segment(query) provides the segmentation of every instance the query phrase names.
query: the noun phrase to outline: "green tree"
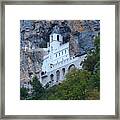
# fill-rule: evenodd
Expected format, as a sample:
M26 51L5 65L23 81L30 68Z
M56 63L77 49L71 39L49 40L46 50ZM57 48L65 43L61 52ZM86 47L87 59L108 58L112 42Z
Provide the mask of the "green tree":
M86 97L88 90L88 82L90 78L90 72L76 69L71 70L66 76L66 78L60 85L53 87L55 88L50 88L49 91L50 95L49 93L48 99L52 99L65 100L83 100L87 99L87 95Z
M91 75L88 85L89 85L89 89L87 95L88 99L92 100L96 99L100 99L100 71L98 70L92 74Z
M32 89L32 98L31 99L35 100L44 99L45 91L45 90L42 86L42 85L38 79L37 76L34 76L31 82L29 83L31 84L33 88Z
M23 100L27 99L28 95L28 89L27 89L23 87L21 88L20 89L20 99Z
M84 61L83 60L81 64L83 69L86 70L93 72L100 69L100 36L97 36L94 40L94 49L89 51L88 52L85 60Z
M91 72L92 73L89 81L89 91L87 97L88 95L88 99L99 99L100 97L100 36L97 36L94 41L94 49L88 52L88 53L85 60L82 62L82 66L83 70L86 70Z

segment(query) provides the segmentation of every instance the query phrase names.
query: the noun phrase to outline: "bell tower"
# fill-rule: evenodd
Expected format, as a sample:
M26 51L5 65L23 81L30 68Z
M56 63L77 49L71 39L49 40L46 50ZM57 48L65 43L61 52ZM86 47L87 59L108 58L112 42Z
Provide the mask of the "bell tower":
M61 35L58 27L56 26L55 26L53 31L50 36L50 52L53 52L57 50L58 48L59 50L59 47L63 41L63 39L62 35Z

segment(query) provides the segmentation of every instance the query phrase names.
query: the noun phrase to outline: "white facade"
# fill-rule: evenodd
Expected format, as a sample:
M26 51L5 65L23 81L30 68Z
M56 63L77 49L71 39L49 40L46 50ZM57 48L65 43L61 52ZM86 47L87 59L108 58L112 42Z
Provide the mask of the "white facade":
M64 77L67 72L73 67L75 67L81 69L80 63L82 62L85 57L85 54L84 56L76 57L70 57L69 50L69 42L68 42L64 44L62 44L63 40L63 38L60 34L56 33L52 33L50 36L50 44L48 48L48 54L44 56L43 60L42 71L40 75L40 81L43 85L43 86L47 84L47 83L52 86L56 84L57 84L63 80L64 80Z

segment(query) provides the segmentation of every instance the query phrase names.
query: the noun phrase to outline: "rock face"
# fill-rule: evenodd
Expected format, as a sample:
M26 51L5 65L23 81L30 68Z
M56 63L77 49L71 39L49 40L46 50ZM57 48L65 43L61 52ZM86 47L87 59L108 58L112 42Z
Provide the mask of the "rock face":
M40 51L27 51L21 50L20 57L20 61L21 59L20 64L20 80L27 81L29 81L31 78L33 74L34 74L38 75L39 78L39 75L39 74L41 70L40 68L41 68L42 59L44 54L42 50Z
M70 54L71 56L75 55L79 55L83 54L90 49L94 48L93 43L93 37L100 33L100 21L98 20L50 20L52 21L45 20L39 21L41 20L21 20L20 23L20 80L23 81L28 81L30 80L32 75L35 74L39 76L39 74L41 70L42 60L45 53L43 49L39 49L42 48L46 48L49 41L49 36L52 32L54 27L56 27L56 30L59 29L60 33L63 37L63 44L69 41L70 43Z

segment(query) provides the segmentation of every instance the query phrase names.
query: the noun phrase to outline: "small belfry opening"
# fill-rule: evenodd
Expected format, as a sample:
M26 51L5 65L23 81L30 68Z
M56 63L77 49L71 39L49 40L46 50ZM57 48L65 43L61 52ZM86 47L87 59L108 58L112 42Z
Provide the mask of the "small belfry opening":
M57 35L57 41L59 41L59 35Z

